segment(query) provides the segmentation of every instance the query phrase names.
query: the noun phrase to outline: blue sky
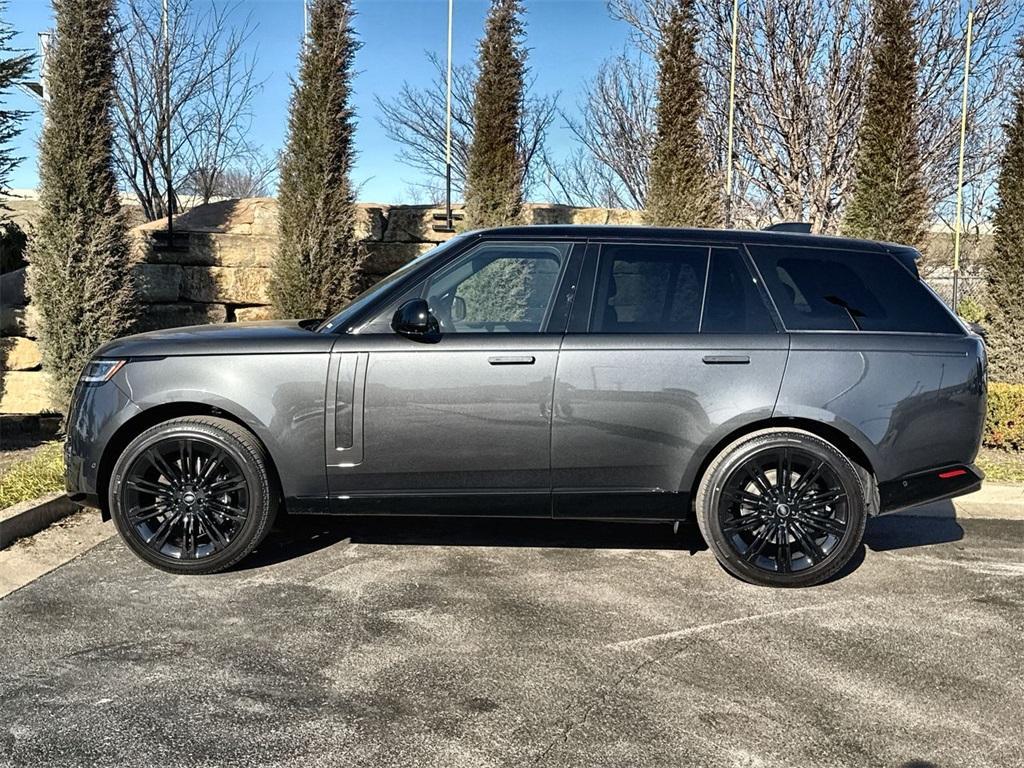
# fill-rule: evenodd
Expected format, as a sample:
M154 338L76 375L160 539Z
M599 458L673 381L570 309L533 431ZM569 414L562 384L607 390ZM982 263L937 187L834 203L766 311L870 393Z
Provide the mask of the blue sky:
M432 76L423 54L429 50L445 52L447 0L355 0L357 30L364 46L358 55L354 105L358 114L357 147L359 155L353 181L362 185L360 199L394 203L404 199L410 182L419 180L415 173L394 160L399 147L385 137L378 123L374 96L394 96L403 81L426 86ZM621 51L627 43L628 26L610 18L603 0L525 0L529 61L538 93L560 92L560 105L569 111L575 108L583 85L604 58ZM248 0L240 4L239 16L251 12L257 27L251 43L258 51L257 77L266 83L254 106L253 138L272 153L283 145L291 76L295 73L302 28L302 0ZM488 5L484 0L455 0L454 63L472 62ZM11 106L34 111L17 143L17 152L26 158L13 174L12 188L33 188L37 185L36 148L41 122L35 102L20 93L11 98ZM21 47L36 50L36 33L53 25L49 0L10 0L8 14L19 36L15 43ZM556 155L570 143L565 131L557 123L548 140Z

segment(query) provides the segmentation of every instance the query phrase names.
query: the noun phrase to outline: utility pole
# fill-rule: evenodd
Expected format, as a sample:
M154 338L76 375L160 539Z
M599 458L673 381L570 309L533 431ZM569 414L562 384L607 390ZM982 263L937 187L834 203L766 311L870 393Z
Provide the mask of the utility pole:
M972 38L973 28L973 9L968 11L962 98L956 206L953 275L952 309L956 313L959 302L959 282L963 208L963 183L967 119Z
M447 52L446 103L446 212L445 217L446 227L449 231L453 229L453 222L451 196L451 125L452 121L451 112L452 90L452 38L453 16L453 0L448 0Z
M726 225L733 226L733 169L735 82L736 78L739 5L739 0L733 0L732 28L731 33L731 56L728 113L728 128L726 174Z
M171 98L171 75L168 0L163 0L162 7L162 29L164 49L164 80L163 84L164 92L164 126L166 133L166 157L165 176L167 201L167 237L168 247L173 247L173 229L174 195L172 175Z

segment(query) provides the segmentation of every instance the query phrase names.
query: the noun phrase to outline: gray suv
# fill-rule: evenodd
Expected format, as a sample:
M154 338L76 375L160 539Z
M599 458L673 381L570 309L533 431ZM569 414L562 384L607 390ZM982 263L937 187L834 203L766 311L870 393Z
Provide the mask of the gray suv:
M384 279L326 321L244 323L172 329L119 339L100 348L81 376L68 421L67 485L72 498L112 518L128 546L149 563L174 573L209 573L231 566L258 546L281 509L291 514L469 515L672 521L694 518L721 565L743 580L776 586L806 586L833 577L860 547L867 517L977 490L983 477L974 464L985 414L984 346L919 279L914 250L889 244L790 233L556 226L494 229L460 235Z

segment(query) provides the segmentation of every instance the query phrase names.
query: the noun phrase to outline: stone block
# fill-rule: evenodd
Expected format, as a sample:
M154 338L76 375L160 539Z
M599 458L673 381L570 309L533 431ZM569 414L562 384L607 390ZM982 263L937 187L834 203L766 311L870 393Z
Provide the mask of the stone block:
M360 240L382 240L386 224L387 206L368 204L357 204L355 227L356 238Z
M433 219L434 214L443 214L445 209L431 206L394 206L388 209L386 225L382 239L386 241L413 242L426 242L437 243L444 242L453 237L454 233L443 233L434 231L432 226L436 223ZM460 213L463 206L454 206L453 210Z
M216 266L249 267L269 267L273 265L278 247L278 236L262 235L246 235L211 233L211 234L194 234L191 239L192 263Z
M0 396L0 413L36 414L41 412L54 410L49 391L49 378L45 371L7 371L4 375L2 398Z
M40 319L38 313L34 306L30 304L27 306L19 307L0 305L0 335L7 336L16 336L37 339Z
M134 266L138 286L139 296L144 303L175 302L179 300L184 277L182 267L175 264L159 264L141 263Z
M25 285L26 281L27 269L23 267L0 275L0 305L7 307L19 307L27 304Z
M0 367L7 371L28 371L38 369L42 363L42 357L40 347L36 341L19 337L0 338Z
M276 314L272 306L251 306L247 307L235 307L234 314L236 321L241 322L263 321L276 319Z
M379 242L366 241L364 245L366 257L363 267L364 273L381 274L388 274L422 254L436 247L434 243L415 243L383 241Z
M257 267L223 267L219 266L205 267L188 266L184 268L183 298L193 302L212 303L270 304L270 293L271 269Z
M136 327L136 332L143 332L162 329L225 322L227 315L226 307L222 304L178 303L148 305L141 314Z

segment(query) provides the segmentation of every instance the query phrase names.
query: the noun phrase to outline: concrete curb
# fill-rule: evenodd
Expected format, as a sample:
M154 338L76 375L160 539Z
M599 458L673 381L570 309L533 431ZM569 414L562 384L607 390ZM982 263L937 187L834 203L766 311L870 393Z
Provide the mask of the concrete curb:
M897 515L967 519L983 519L1024 520L1024 485L1006 485L986 482L977 492L950 500L934 502L894 513Z
M75 512L80 507L69 499L65 493L59 492L21 503L0 511L0 549L4 549L17 539L33 535L55 522Z

